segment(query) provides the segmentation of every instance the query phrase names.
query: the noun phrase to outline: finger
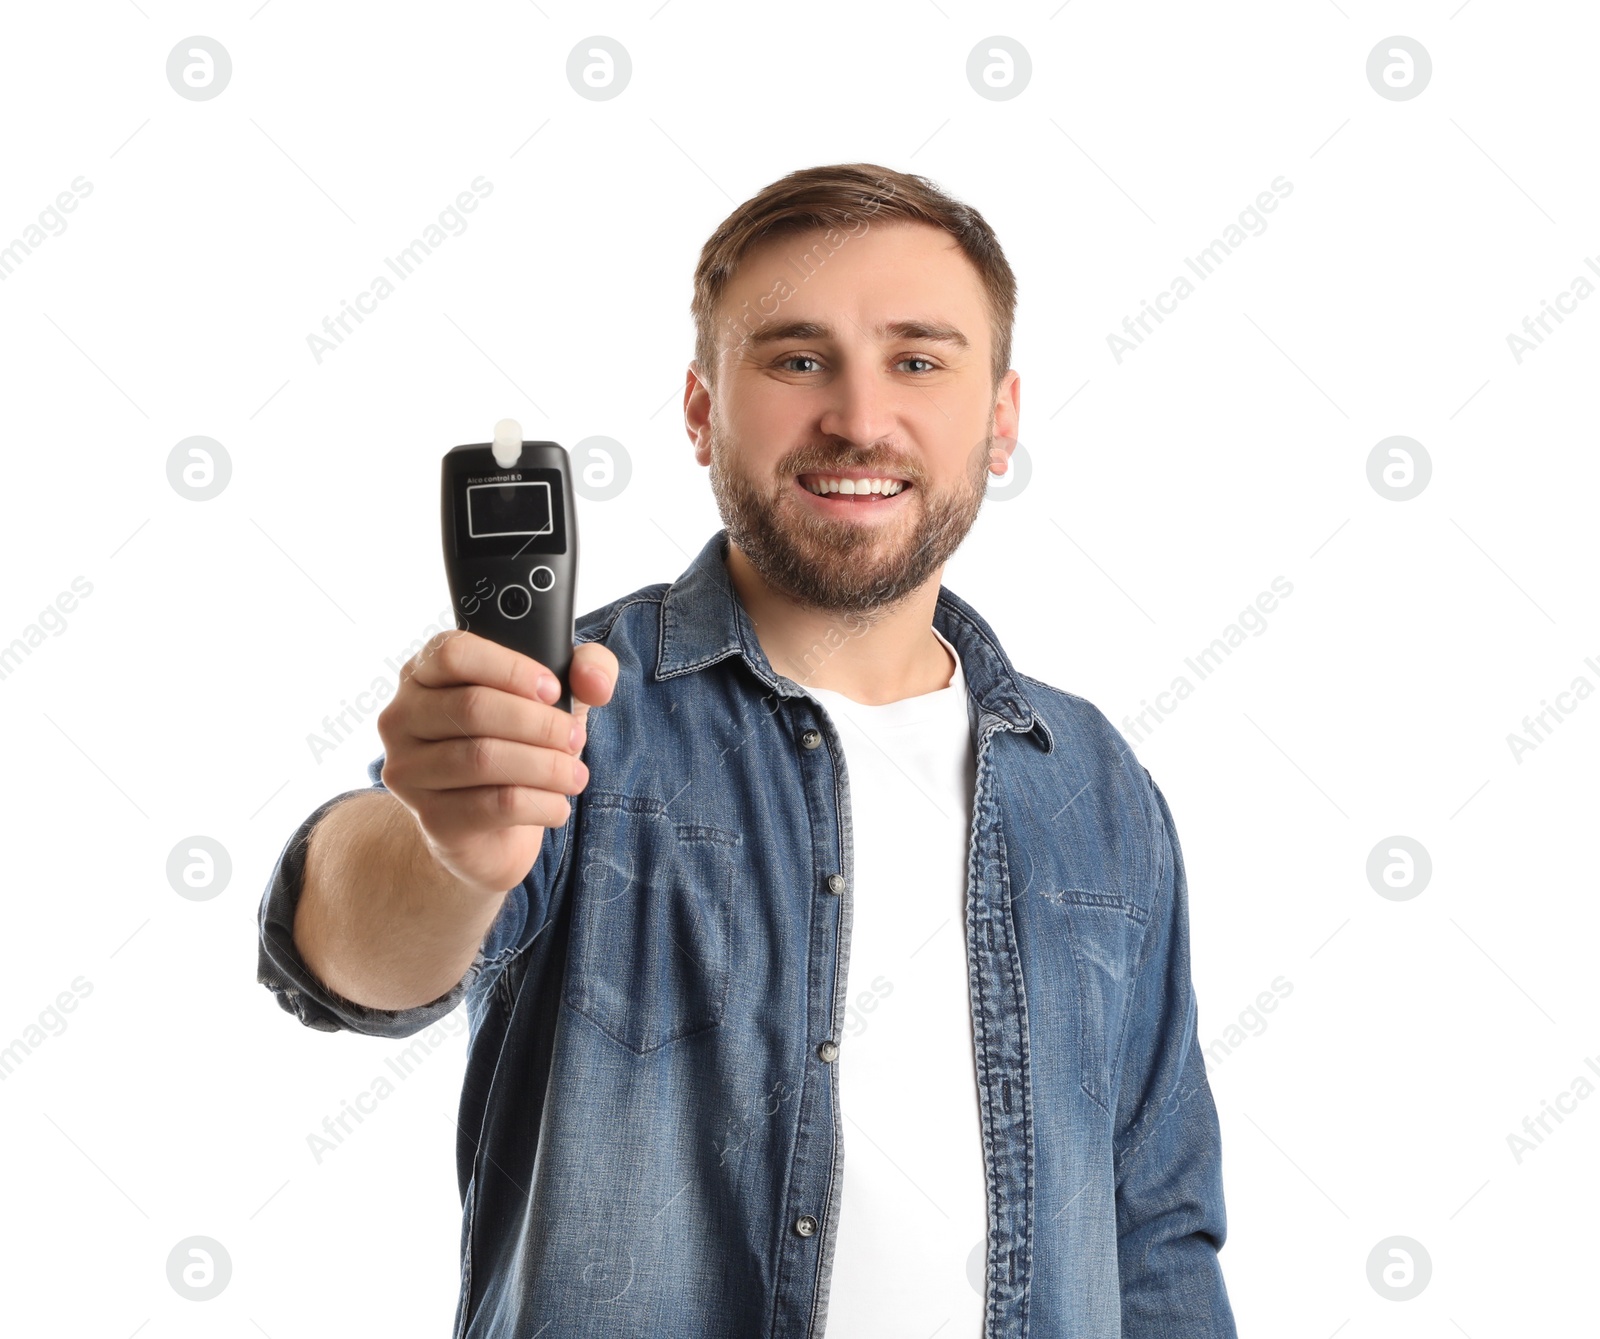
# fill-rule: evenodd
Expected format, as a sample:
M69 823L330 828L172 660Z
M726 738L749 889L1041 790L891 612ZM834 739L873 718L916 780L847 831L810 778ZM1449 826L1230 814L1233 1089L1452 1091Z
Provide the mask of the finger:
M404 728L414 738L426 741L490 737L563 750L568 747L573 720L571 712L478 683L429 690L415 695Z
M575 676L583 676L582 695L588 705L597 706L605 705L609 700L619 672L619 662L614 652L599 642L578 643L574 648L571 673Z
M486 826L499 827L530 825L559 828L565 825L571 813L571 802L566 797L542 790L507 786L484 786L430 793L422 804L422 811L430 831L449 842L454 834L475 838Z
M435 634L407 664L410 676L419 686L432 688L468 684L480 684L537 701L538 682L549 669L532 658L473 633L457 629Z
M591 706L605 706L611 699L619 671L619 663L616 656L610 649L599 643L581 643L575 646L569 677L572 690L572 714L581 731L586 730L586 718Z
M527 787L566 796L583 789L576 772L578 760L563 747L559 751L491 737L451 739L425 743L394 764L393 783L412 790L438 792L497 786Z

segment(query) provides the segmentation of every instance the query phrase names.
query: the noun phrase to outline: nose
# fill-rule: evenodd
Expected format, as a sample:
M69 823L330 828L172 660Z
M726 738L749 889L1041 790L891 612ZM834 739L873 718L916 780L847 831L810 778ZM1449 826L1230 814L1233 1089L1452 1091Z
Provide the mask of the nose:
M896 421L896 389L886 385L869 364L857 363L832 378L823 392L825 398L818 424L820 432L862 448L892 436Z

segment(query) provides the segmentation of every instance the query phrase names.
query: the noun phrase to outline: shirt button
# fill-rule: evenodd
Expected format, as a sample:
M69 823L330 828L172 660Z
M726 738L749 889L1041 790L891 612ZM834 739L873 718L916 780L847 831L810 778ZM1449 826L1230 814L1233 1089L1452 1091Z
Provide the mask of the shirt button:
M801 742L806 749L816 749L822 741L821 733L815 729L808 728L801 734Z
M837 894L842 892L845 886L845 880L841 873L833 873L828 876L826 881L828 889L831 893Z
M817 1053L821 1060L825 1062L833 1062L839 1054L839 1045L831 1039L818 1044Z
M815 1233L818 1225L816 1218L810 1215L802 1215L794 1222L794 1230L803 1237L809 1237Z

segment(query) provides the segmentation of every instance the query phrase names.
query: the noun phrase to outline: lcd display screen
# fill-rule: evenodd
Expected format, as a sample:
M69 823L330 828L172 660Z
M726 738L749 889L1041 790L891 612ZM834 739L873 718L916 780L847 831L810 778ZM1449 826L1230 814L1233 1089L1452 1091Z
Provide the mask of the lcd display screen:
M510 557L534 554L555 556L567 552L566 531L563 514L563 484L561 472L553 469L523 469L515 472L515 478L482 482L460 481L455 491L454 517L455 545L458 555L466 557Z

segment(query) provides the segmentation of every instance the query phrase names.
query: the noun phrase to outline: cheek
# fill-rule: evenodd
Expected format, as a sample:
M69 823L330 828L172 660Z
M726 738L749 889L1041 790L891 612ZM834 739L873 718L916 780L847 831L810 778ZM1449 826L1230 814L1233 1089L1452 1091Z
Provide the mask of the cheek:
M801 437L810 418L802 401L791 389L768 384L743 397L737 410L730 415L729 421L736 426L739 440L758 444L761 449L775 454Z
M752 397L740 404L739 410L722 421L718 432L737 454L738 468L750 479L772 479L784 459L795 455L797 450L815 442L817 438L806 430L807 419L796 415L793 404L783 406L770 397Z

